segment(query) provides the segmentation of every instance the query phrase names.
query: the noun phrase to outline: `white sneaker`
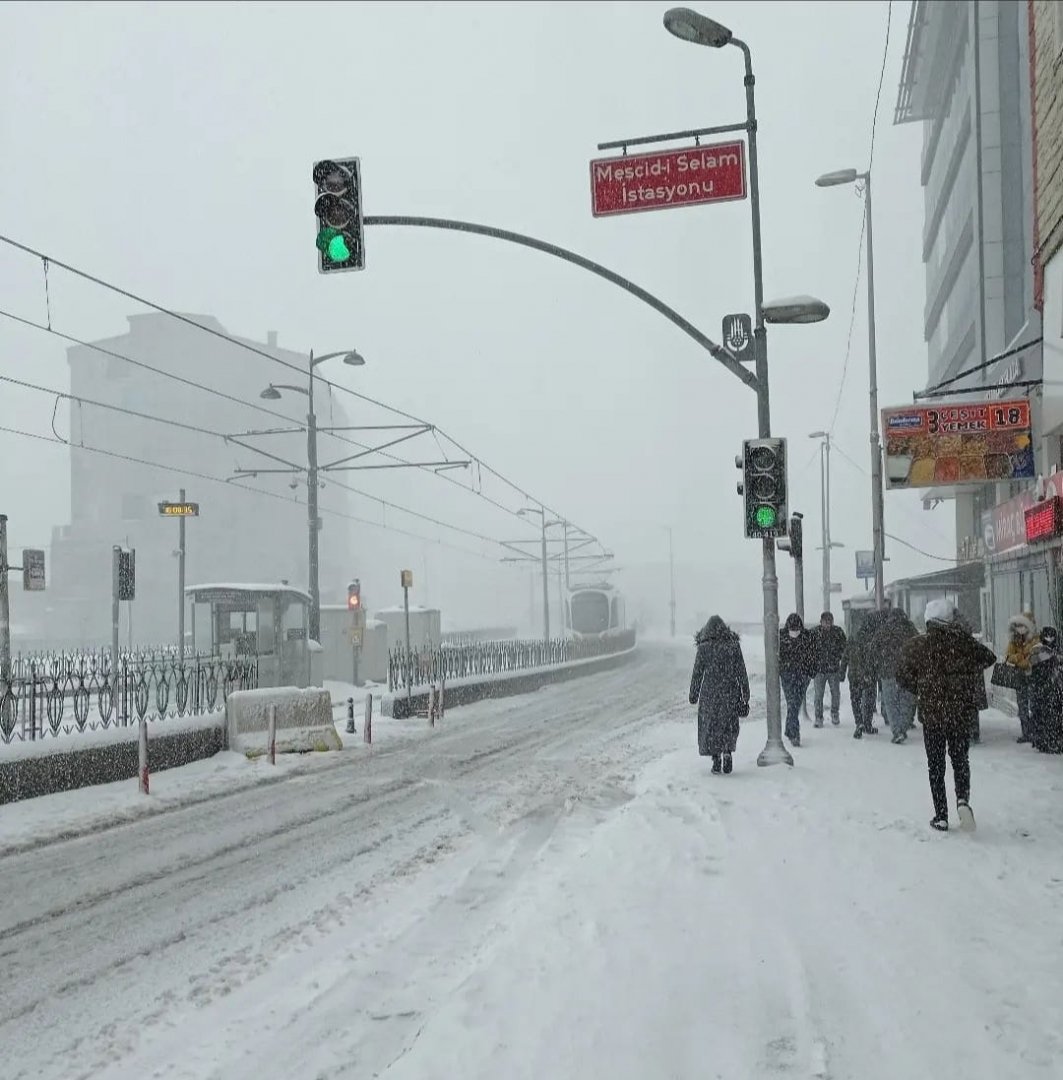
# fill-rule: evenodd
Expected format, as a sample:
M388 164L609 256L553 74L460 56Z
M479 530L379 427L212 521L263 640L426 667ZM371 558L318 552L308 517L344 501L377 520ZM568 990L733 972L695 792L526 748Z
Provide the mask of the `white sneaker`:
M957 807L961 830L968 832L973 832L976 827L975 819L972 810L967 802L958 802Z

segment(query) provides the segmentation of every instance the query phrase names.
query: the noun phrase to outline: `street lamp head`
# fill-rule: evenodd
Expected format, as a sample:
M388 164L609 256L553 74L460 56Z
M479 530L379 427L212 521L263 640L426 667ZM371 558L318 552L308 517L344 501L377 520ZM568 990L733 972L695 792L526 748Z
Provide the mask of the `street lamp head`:
M271 384L259 394L261 398L269 400L279 400L283 395Z
M817 298L802 294L797 296L781 298L764 304L762 309L765 322L772 324L804 324L822 321L828 317L830 310L828 305Z
M809 434L809 438L817 439L818 438L824 438L828 437L829 432L823 431L817 431Z
M854 183L858 176L857 170L851 168L827 173L822 175L815 180L816 186L825 187L842 185Z
M663 21L665 28L674 36L682 40L715 48L719 48L729 44L732 38L731 30L719 23L688 8L671 8L664 14Z
M356 350L352 350L343 357L343 363L352 366L362 366L365 364L365 360Z

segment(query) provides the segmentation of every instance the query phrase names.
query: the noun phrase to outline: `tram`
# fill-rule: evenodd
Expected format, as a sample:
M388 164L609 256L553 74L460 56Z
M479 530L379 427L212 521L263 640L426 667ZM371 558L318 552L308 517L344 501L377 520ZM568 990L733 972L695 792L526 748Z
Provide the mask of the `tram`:
M627 628L624 595L609 583L600 584L574 587L570 590L566 604L565 621L567 630L572 637L579 639L594 639L608 637L622 632Z

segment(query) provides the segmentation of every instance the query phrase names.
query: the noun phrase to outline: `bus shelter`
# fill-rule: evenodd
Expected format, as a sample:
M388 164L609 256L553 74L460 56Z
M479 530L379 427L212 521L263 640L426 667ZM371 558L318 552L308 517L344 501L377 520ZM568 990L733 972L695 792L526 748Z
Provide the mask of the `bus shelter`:
M228 658L257 657L259 687L290 686L304 688L312 685L311 656L308 635L308 618L311 599L307 592L283 584L220 583L189 586L185 591L190 607L192 641L196 652Z

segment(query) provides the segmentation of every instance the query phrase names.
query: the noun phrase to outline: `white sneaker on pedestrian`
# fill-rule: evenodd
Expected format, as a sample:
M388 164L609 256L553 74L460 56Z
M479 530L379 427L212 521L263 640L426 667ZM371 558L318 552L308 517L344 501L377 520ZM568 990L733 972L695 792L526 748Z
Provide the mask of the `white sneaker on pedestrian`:
M966 832L971 832L975 831L976 825L974 815L969 805L966 801L962 801L957 804L958 815L960 820L960 829Z

